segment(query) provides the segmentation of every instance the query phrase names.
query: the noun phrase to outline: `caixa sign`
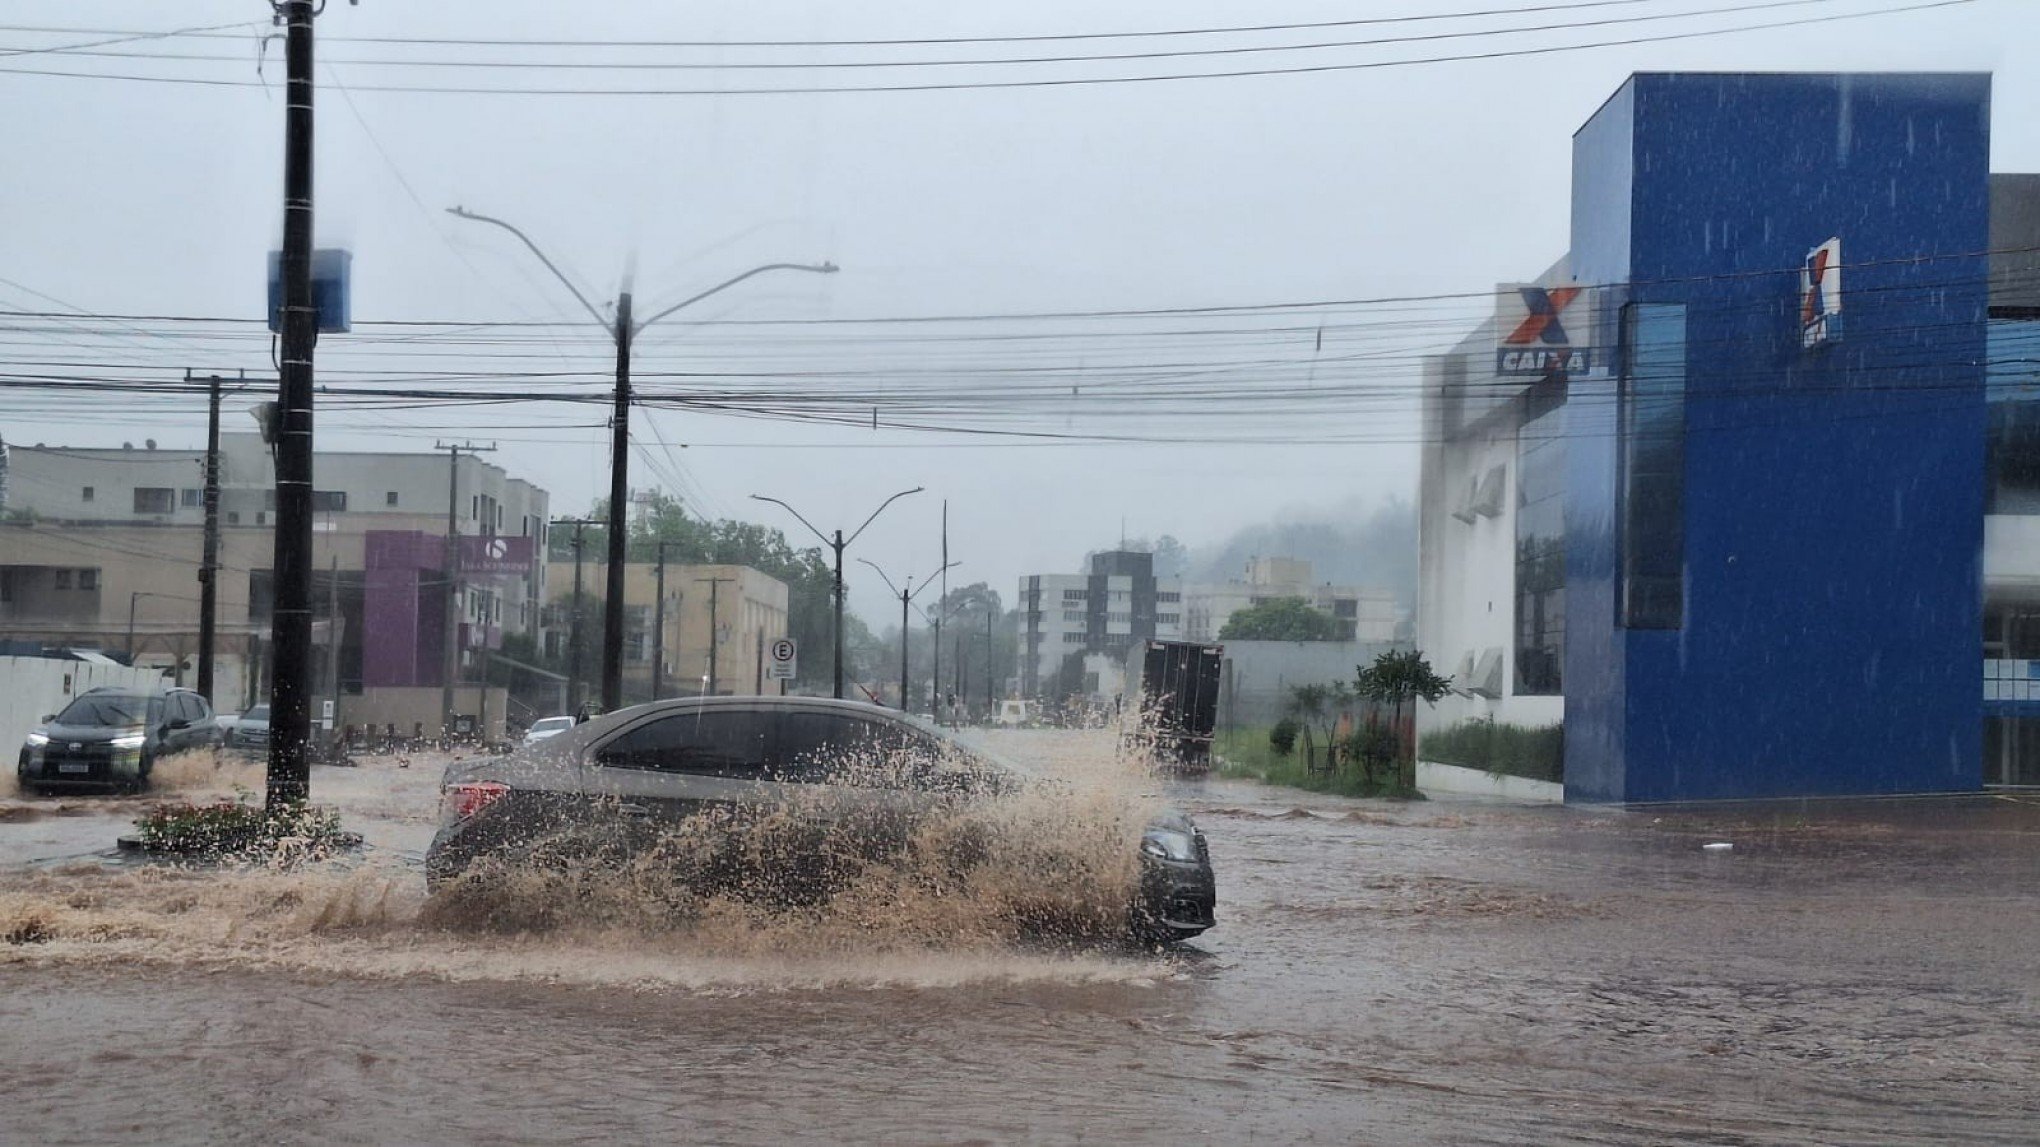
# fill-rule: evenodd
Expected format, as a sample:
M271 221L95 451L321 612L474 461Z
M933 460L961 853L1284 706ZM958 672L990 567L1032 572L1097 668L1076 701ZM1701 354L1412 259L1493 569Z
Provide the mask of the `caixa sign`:
M1497 293L1497 341L1495 370L1498 375L1542 377L1583 375L1592 372L1597 364L1596 350L1584 342L1591 328L1586 287L1516 284L1500 286Z

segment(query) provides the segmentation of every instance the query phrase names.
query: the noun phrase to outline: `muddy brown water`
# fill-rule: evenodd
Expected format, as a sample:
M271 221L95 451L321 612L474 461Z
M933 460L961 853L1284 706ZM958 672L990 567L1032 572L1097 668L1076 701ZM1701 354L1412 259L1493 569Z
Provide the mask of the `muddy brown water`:
M2040 799L1600 813L1440 801L1397 807L1219 782L1171 788L1208 833L1221 881L1219 929L1169 954L958 937L952 944L862 919L862 933L716 920L669 932L480 933L432 926L413 862L430 833L436 762L373 761L314 778L372 843L367 858L336 870L221 874L112 864L99 855L135 802L85 800L59 815L0 816L0 931L35 923L45 934L0 944L0 1139L10 1143L1238 1142L1421 1143L2035 1143L2040 1122ZM1019 752L1066 759L1092 750L1070 738L1038 733L1008 742Z

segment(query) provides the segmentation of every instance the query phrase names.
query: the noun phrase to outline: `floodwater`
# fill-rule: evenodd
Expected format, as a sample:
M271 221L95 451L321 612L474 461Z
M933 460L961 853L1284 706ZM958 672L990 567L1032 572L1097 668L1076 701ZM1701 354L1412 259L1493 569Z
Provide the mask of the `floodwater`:
M671 929L478 930L435 916L415 866L435 819L438 761L368 760L358 769L317 769L313 791L369 839L362 858L310 870L219 872L113 862L102 854L142 805L129 799L0 802L0 1140L28 1143L1198 1142L1461 1143L2033 1143L2040 1125L2040 795L1924 802L1599 812L1442 801L1393 806L1224 782L1174 784L1168 795L1207 831L1220 879L1219 928L1160 956L1098 944L1066 946L858 920L855 928L711 917ZM1049 761L1104 756L1097 743L1069 733L1001 734L1007 751ZM194 768L171 781L183 795L228 791L239 779Z

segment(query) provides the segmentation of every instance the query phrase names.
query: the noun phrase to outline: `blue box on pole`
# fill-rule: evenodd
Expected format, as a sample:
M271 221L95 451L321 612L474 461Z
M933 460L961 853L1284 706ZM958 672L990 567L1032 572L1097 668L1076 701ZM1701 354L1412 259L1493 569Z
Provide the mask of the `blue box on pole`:
M317 317L317 330L322 333L345 333L351 328L351 252L343 249L315 249L312 254L312 294ZM282 298L281 251L271 251L268 256L267 299L269 329L280 334Z

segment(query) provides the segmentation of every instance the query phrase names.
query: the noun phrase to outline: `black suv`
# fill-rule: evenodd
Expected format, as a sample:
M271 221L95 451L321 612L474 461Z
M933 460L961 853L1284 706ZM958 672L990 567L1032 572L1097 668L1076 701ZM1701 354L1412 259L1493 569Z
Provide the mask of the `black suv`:
M741 816L795 807L804 815L879 825L951 802L1012 793L1040 781L961 745L935 725L875 705L813 698L731 697L670 700L629 708L591 720L504 758L480 757L450 765L443 780L444 821L426 856L427 882L435 887L455 879L484 856L528 858L532 845L578 823L678 822L702 815ZM1215 880L1204 838L1187 817L1171 812L1147 824L1139 845L1140 887L1128 922L1142 939L1165 942L1193 937L1214 925ZM897 765L880 776L858 775L850 763L873 752ZM780 857L796 870L817 857ZM800 873L773 872L797 885Z
M30 734L20 752L17 773L21 790L31 793L47 788L72 786L137 791L145 787L156 760L166 755L219 744L221 734L212 710L201 694L182 688L140 689L106 685L81 694Z

